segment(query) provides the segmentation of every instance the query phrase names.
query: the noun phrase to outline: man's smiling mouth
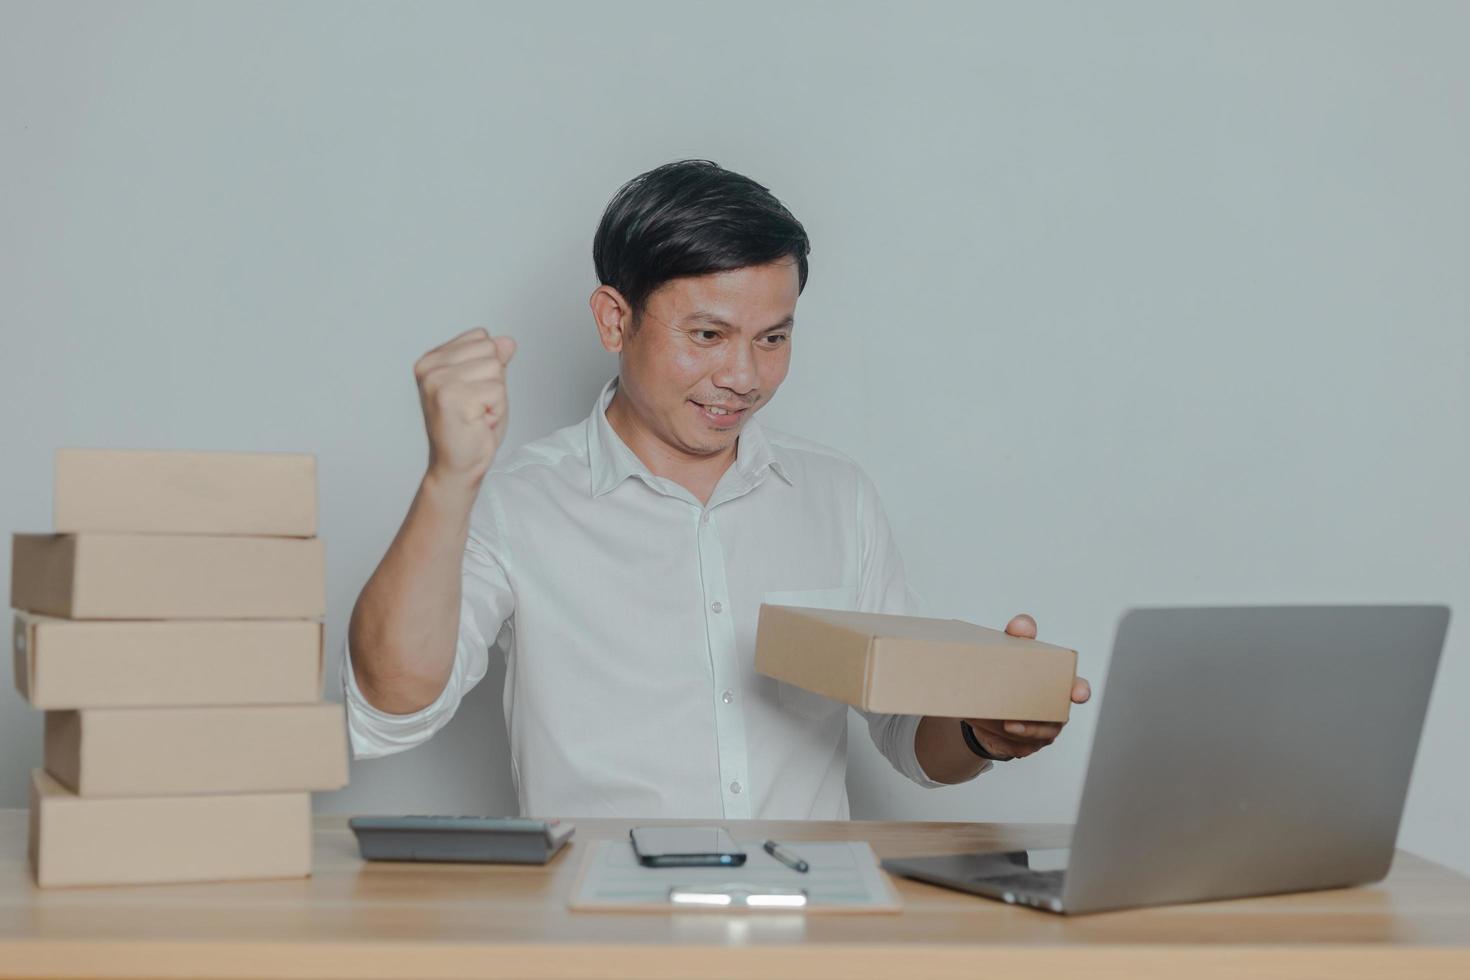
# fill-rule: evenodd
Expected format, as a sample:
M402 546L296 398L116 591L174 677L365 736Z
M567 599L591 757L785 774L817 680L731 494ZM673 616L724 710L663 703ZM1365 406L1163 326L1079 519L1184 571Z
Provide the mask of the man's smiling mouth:
M715 403L703 403L691 399L690 404L694 405L707 421L718 426L724 426L732 424L737 421L750 409L751 405L731 405Z

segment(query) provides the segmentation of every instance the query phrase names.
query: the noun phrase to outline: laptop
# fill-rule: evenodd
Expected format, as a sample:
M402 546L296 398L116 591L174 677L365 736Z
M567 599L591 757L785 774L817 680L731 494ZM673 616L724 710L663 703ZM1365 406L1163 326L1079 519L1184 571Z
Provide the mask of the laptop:
M1070 848L888 859L881 865L896 874L1016 904L1067 914L1349 886L1379 881L1389 870L1414 760L1449 620L1447 607L1418 605L1143 609L1128 611L1120 621Z

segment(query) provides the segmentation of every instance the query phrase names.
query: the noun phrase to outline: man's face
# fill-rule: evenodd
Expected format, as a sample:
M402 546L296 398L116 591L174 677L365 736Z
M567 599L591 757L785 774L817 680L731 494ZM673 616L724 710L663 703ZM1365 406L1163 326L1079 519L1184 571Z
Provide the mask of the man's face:
M621 356L620 387L641 424L672 449L693 456L713 456L733 447L745 422L772 398L788 372L794 313L799 294L799 275L794 259L697 277L676 279L661 285L647 300L636 330L624 340Z

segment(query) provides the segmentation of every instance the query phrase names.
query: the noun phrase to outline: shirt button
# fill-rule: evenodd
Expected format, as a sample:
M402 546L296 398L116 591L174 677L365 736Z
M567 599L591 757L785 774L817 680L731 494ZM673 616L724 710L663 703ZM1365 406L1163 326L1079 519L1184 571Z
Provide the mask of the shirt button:
M700 523L703 526L708 526L710 520L710 516L706 513L701 516Z
M725 690L722 695L722 701L726 704L732 703L734 699L734 695L732 690Z
M735 781L730 784L730 790L732 794L739 794L741 791L741 784L737 781Z
M711 604L711 608L713 612L717 614L722 612L723 607L720 601L716 601Z

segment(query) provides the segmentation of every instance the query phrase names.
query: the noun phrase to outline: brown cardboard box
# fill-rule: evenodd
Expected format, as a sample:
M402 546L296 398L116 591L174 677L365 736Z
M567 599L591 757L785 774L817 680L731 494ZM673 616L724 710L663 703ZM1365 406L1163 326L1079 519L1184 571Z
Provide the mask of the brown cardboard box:
M317 490L315 457L304 454L63 449L55 457L54 514L56 532L133 532L312 537L317 533Z
M277 619L321 617L325 611L324 549L320 539L214 536L86 533L74 535L16 534L13 539L11 605L21 610L76 619Z
M153 796L327 790L339 789L347 783L347 745L342 704L327 702L317 704L250 707L96 709L45 712L44 769L62 785L83 797Z
M954 717L1050 721L1064 721L1069 717L1071 689L1076 669L1076 651L1017 637L961 621L762 605L759 616L755 665L757 672L869 711Z
M307 876L311 869L311 813L308 793L91 800L73 795L41 770L33 770L30 789L29 856L39 886L53 886L172 882Z
M321 699L323 660L323 626L311 620L126 621L57 619L18 611L13 622L15 681L17 691L39 709L311 703Z

